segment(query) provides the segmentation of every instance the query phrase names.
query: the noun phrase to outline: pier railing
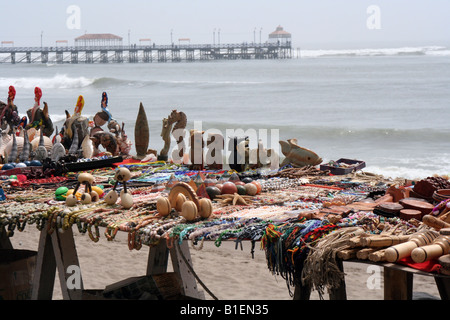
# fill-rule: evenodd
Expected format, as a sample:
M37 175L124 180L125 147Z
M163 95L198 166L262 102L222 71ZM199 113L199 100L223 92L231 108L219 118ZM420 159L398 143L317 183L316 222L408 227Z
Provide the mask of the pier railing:
M43 47L0 47L0 63L18 63L22 62L31 63L37 62L44 63L52 62L57 63L93 63L97 62L106 63L114 63L129 62L133 63L144 62L164 62L171 61L175 62L182 61L229 59L284 59L292 57L292 48L290 43L264 43L242 42L244 43L224 44L189 44L149 45L105 46L55 46L51 47L47 46Z

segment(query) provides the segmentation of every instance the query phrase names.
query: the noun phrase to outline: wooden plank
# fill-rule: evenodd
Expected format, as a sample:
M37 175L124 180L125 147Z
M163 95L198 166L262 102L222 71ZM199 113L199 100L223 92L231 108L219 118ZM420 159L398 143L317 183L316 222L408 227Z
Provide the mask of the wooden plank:
M0 229L0 249L13 249L12 243L11 242L7 234L7 232L3 225Z
M47 232L47 228L44 226L40 234L37 257L36 258L36 267L33 282L32 294L31 299L34 300L52 300L56 271L56 261L54 255L52 243L51 239Z
M63 299L68 300L82 300L83 284L81 276L81 268L79 263L72 229L70 228L62 232L54 231L51 235L52 244L60 281ZM73 273L68 273L68 268L73 266L78 268L79 274L79 287L75 286L74 288L68 288L68 281L72 274Z
M166 273L168 264L169 250L166 244L166 240L162 240L156 245L150 247L149 252L147 266L147 270L146 275L152 275Z
M204 293L199 291L197 285L194 274L190 271L193 270L191 257L187 241L183 241L181 245L175 243L173 247L170 250L171 259L174 271L179 277L180 282L182 287L182 293L186 296L199 299L204 299Z
M387 267L384 267L384 300L412 300L413 286L413 274L408 272Z

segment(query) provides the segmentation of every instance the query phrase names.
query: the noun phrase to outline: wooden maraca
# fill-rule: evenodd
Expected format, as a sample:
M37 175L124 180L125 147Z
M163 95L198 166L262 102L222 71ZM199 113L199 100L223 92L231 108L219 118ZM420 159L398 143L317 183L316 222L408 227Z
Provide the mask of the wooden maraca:
M429 244L431 244L435 238L439 237L439 233L434 231L426 231L421 233L411 236L410 240L406 242L395 245L390 247L385 250L385 257L388 262L395 262L411 255L411 253L415 248Z
M427 245L423 246L413 249L411 253L411 257L415 263L421 263L427 261L438 258L443 255L450 253L450 228L445 228L440 230L440 236L435 239L432 244Z

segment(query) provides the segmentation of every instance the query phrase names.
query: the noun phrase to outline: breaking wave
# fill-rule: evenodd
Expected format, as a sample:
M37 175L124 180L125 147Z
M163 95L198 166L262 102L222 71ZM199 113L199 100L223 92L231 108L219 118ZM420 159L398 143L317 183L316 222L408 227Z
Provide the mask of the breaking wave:
M372 48L362 49L345 49L333 50L329 49L317 50L301 50L299 54L302 58L334 57L345 56L403 56L407 55L426 56L450 56L450 49L446 47L440 46L424 46L422 47L411 47L389 48L384 48L376 49Z
M50 78L29 77L11 78L6 78L0 77L0 87L8 87L12 85L17 88L28 89L32 89L37 86L43 89L64 89L83 88L87 87L91 85L95 82L95 79L91 79L84 77L70 77L66 75L56 75Z

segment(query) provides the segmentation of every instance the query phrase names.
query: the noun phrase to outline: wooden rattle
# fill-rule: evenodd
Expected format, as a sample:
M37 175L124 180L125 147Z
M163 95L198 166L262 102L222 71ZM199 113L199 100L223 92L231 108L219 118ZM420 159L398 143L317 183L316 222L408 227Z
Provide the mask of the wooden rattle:
M207 218L212 214L212 204L210 199L204 198L199 199L195 192L189 184L182 182L178 182L171 190L168 197L160 197L157 201L157 211L162 216L166 216L174 209L180 213L187 221L191 221L197 219L198 217Z
M71 207L76 205L78 201L76 194L80 186L83 185L85 186L85 191L82 195L80 201L84 204L88 204L99 200L98 194L94 191L92 191L92 186L94 182L94 178L91 174L87 173L82 173L78 175L78 181L74 189L73 193L67 196L65 201L66 205Z
M429 244L431 244L435 238L439 237L439 233L434 231L425 231L425 232L411 236L410 240L406 242L395 245L390 247L385 250L385 257L388 262L395 262L411 255L411 253L415 248Z
M108 192L105 198L105 202L110 205L115 204L119 196L117 193L116 189L119 183L123 183L123 189L120 194L121 200L121 205L126 209L131 208L133 204L133 200L132 195L128 193L126 183L131 177L131 172L127 168L121 167L116 169L115 178L116 181L112 190Z
M419 263L427 261L438 258L443 255L450 253L450 229L441 229L440 236L435 239L432 244L415 248L411 253L411 257L413 261Z

